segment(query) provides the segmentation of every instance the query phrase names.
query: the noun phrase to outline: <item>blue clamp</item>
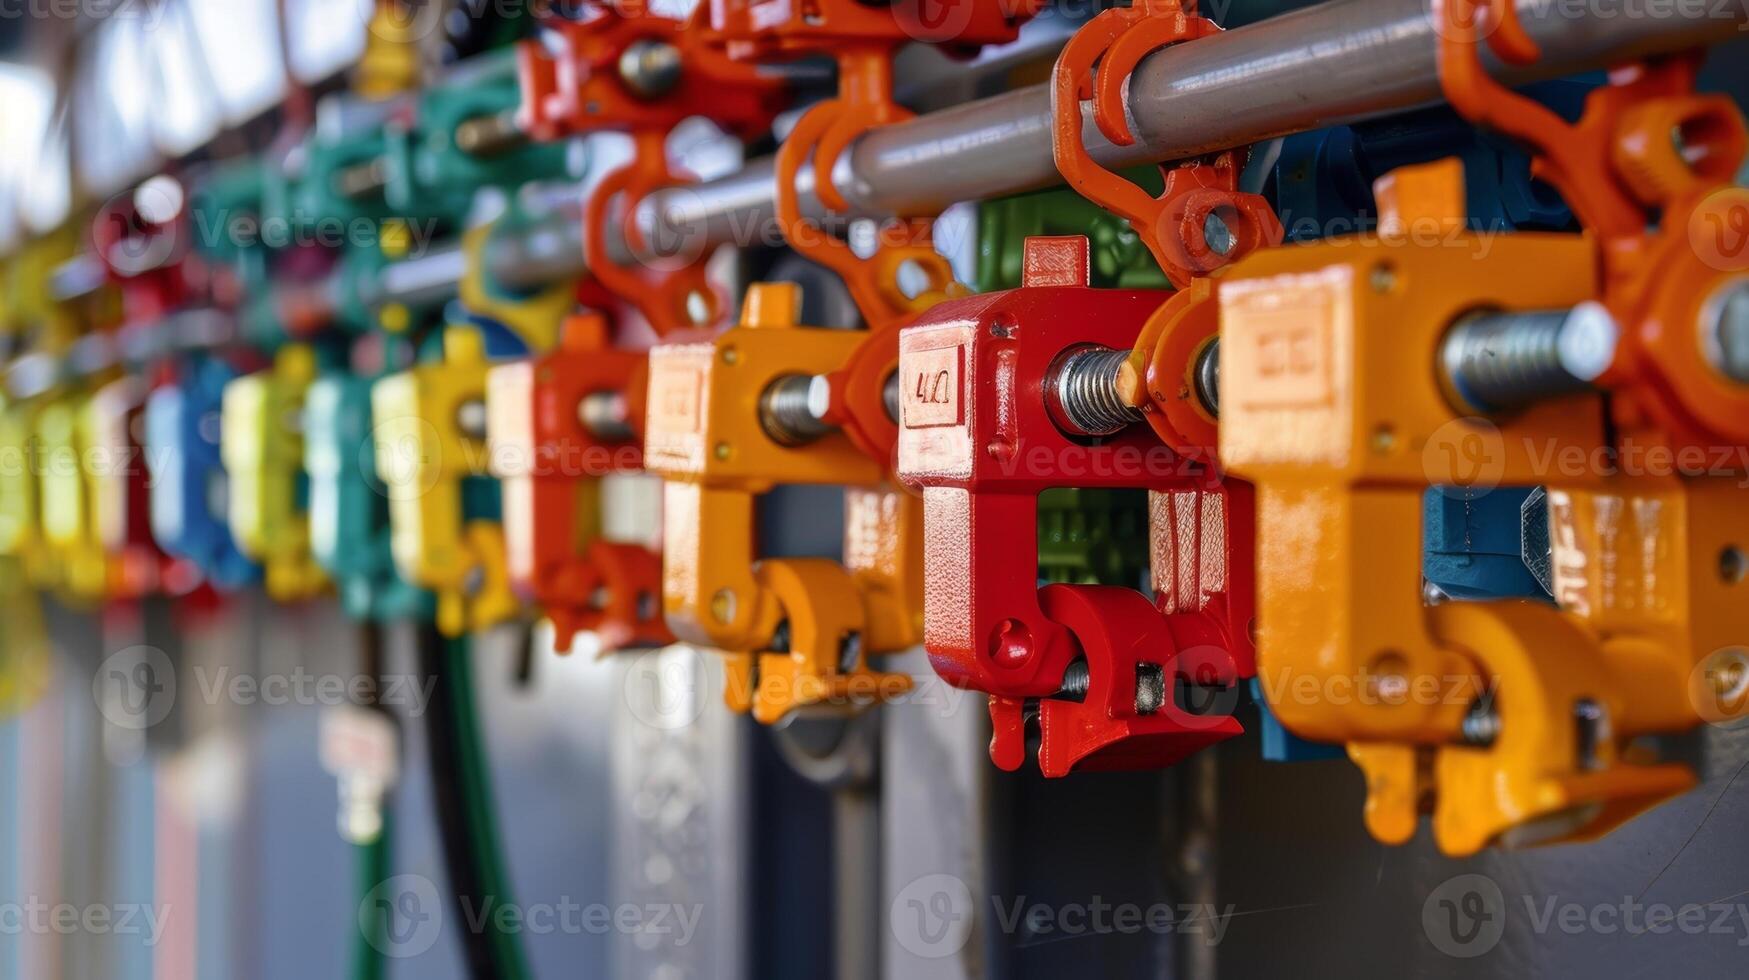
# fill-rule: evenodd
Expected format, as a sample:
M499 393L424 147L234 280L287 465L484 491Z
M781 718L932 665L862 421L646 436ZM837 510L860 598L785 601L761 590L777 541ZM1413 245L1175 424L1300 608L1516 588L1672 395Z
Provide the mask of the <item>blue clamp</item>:
M148 466L154 481L150 491L150 522L154 538L165 553L192 563L214 588L227 592L259 581L262 570L238 549L227 521L227 479L220 455L220 420L224 386L239 374L221 359L201 357L185 363L182 377L150 394L145 410L145 436Z

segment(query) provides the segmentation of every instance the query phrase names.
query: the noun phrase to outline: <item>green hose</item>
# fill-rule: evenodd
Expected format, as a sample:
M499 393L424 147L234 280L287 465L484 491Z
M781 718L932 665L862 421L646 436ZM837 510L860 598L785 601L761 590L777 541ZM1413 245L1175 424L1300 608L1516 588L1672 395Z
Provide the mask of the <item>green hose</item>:
M445 639L444 658L449 680L458 752L458 778L464 790L468 810L466 817L484 895L500 906L515 905L498 833L494 800L484 749L484 740L473 694L471 647L467 637ZM496 916L488 916L485 925L490 934L496 976L508 980L526 980L530 975L519 934L495 930Z
M372 891L388 878L390 873L391 853L389 817L385 806L382 830L373 841L355 845L358 868L358 884L361 897L359 905L361 919L357 942L353 949L350 976L355 980L382 980L386 972L386 958L382 951L390 947L388 908L367 905L366 900Z

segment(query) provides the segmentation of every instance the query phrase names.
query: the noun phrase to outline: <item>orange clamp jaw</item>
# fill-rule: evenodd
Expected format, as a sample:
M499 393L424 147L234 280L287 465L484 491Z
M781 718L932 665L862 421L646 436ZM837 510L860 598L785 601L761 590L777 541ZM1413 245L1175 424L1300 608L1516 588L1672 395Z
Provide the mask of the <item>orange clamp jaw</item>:
M1014 40L1020 25L1039 9L1032 2L1017 6L993 0L963 0L943 17L932 16L924 3L909 2L875 6L850 0L798 3L787 0L712 0L710 26L731 57L746 60L769 60L814 55L829 55L838 62L838 96L811 107L794 125L775 157L776 216L787 242L798 252L842 277L870 328L892 326L943 297L960 293L948 262L935 252L931 238L932 216L904 216L880 223L874 253L864 258L801 209L799 175L804 166L812 166L814 192L829 213L845 213L851 207L829 178L838 160L864 132L911 118L894 99L892 59L899 48L916 40L964 51ZM922 277L921 288L906 289L900 278L907 268Z
M1182 288L1261 247L1279 244L1284 234L1279 220L1263 197L1238 190L1238 179L1246 158L1242 151L1224 151L1204 158L1161 165L1165 186L1156 197L1095 161L1085 146L1082 101L1092 99L1094 121L1106 139L1120 146L1136 143L1125 113L1124 98L1131 71L1148 55L1165 46L1199 39L1220 32L1217 24L1196 14L1196 3L1179 0L1140 0L1130 6L1104 10L1080 28L1065 46L1054 69L1052 82L1053 148L1056 163L1066 182L1084 197L1126 219L1175 286Z
M1534 101L1499 84L1482 67L1481 38L1508 64L1535 63L1541 52L1523 28L1513 5L1486 0L1441 0L1435 15L1443 18L1439 63L1442 86L1450 102L1467 118L1515 138L1533 153L1533 173L1555 186L1597 242L1601 280L1596 298L1609 310L1621 332L1612 362L1596 383L1613 393L1617 424L1629 429L1651 424L1683 449L1705 452L1707 446L1749 444L1749 383L1727 376L1714 349L1718 310L1711 308L1749 273L1749 256L1723 239L1749 228L1749 192L1734 185L1749 146L1742 113L1728 97L1693 91L1704 50L1617 68L1608 84L1590 93L1582 119L1571 124Z
M694 178L671 165L665 145L669 132L687 118L702 115L730 134L746 137L766 131L788 98L781 80L729 59L706 35L702 12L684 21L651 13L647 4L598 2L586 20L551 19L547 24L552 49L538 41L523 42L519 49L525 125L540 139L554 139L594 132L625 132L633 137L634 153L631 162L604 177L584 204L585 257L591 274L642 314L658 333L720 324L729 307L722 289L705 275L710 251L695 241L652 241L636 218L638 203L657 190L691 182ZM609 250L609 227L618 227L633 258L626 262Z
M566 653L579 630L596 634L605 652L629 646L661 646L673 641L660 615L660 555L643 545L607 541L600 536L599 479L609 474L641 472L648 354L609 347L606 320L594 314L569 317L561 330L559 348L534 359L494 366L488 375L487 430L492 472L501 482L508 571L518 594L543 608L555 628L555 648Z
M905 649L917 642L921 624L920 524L916 501L887 485L887 467L864 453L843 431L825 431L806 441L779 436L768 422L768 392L785 379L823 376L845 365L870 334L798 326L799 293L791 284L760 284L749 292L742 325L708 342L661 345L652 350L645 464L665 480L663 596L670 627L681 640L722 649L730 665L729 704L769 723L796 711L841 709L895 696L910 687L909 677L871 670L869 657ZM846 486L846 538L842 562L817 558L759 559L753 525L755 500L780 483Z
M1565 467L1560 458L1600 459L1608 446L1602 400L1585 394L1544 402L1491 422L1456 412L1430 369L1451 326L1477 310L1562 310L1589 298L1597 284L1593 245L1580 237L1523 233L1480 240L1459 231L1426 248L1391 238L1275 248L1247 258L1219 283L1221 463L1256 486L1258 548L1258 671L1270 707L1288 728L1307 739L1344 743L1368 777L1367 827L1383 841L1405 842L1430 804L1436 841L1447 854L1466 855L1492 842L1527 843L1593 837L1694 782L1685 766L1649 763L1627 747L1638 735L1684 730L1699 720L1689 680L1714 651L1741 641L1749 622L1704 559L1749 533L1749 513L1731 479L1610 476L1592 465ZM1494 486L1547 487L1557 607L1514 601L1427 603L1420 586L1423 496L1433 486L1483 493Z
M953 685L989 693L995 730L991 756L1002 768L1017 769L1024 759L1027 703L1040 701L1041 770L1055 777L1071 770L1163 765L1240 729L1234 719L1191 715L1173 700L1177 681L1229 686L1250 675L1250 509L1247 491L1169 450L1144 426L1133 423L1102 439L1075 438L1060 428L1046 402L1053 370L1066 355L1091 345L1126 352L1166 294L1154 291L1089 289L1085 239L1032 239L1027 243L1028 278L1020 289L943 303L901 332L899 474L906 485L922 490L925 512L925 644L936 672ZM1145 488L1152 491L1155 601L1129 589L1092 586L1038 586L1037 497L1041 491L1065 487Z

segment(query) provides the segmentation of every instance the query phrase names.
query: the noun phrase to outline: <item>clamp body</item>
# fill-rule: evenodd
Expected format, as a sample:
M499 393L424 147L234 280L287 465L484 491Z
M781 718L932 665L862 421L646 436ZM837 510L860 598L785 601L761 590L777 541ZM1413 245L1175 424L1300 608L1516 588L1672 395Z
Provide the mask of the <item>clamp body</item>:
M1033 239L1022 289L942 303L901 332L899 472L906 485L922 490L925 513L925 643L936 671L952 684L991 694L994 760L1003 768L1017 769L1025 757L1028 704L1037 701L1041 770L1054 777L1073 770L1164 765L1241 730L1233 718L1191 714L1174 701L1176 682L1230 686L1252 673L1248 627L1251 606L1248 492L1164 447L1145 426L1126 424L1099 438L1071 436L1057 410L1059 369L1072 356L1102 351L1122 358L1165 296L1155 291L1090 289L1085 239ZM1039 493L1063 487L1148 489L1152 527L1151 569L1158 600L1115 586L1037 585Z
M90 476L97 535L110 561L108 593L115 598L138 598L161 590L178 595L194 585L186 563L171 559L160 549L152 535L150 510L151 482L143 439L148 388L143 379L129 374L103 385L87 403L82 424L88 429L87 443L92 449Z
M594 132L624 132L633 138L633 159L602 178L586 200L583 216L586 260L592 276L624 302L639 311L659 335L683 328L717 326L730 310L725 290L706 273L711 250L689 248L689 242L652 242L648 231L637 219L638 203L653 192L695 180L670 162L666 146L669 133L687 118L702 115L730 135L749 140L765 133L789 97L781 80L728 59L705 29L701 10L684 20L656 14L644 4L619 0L592 0L581 19L553 18L546 21L546 42L528 41L519 46L523 126L538 139L549 140ZM609 225L617 225L633 259L626 263L611 253L608 241Z
M353 617L382 620L427 617L430 613L430 595L401 579L390 552L389 490L377 474L371 420L372 378L344 372L326 372L311 383L304 399L304 466L309 482L308 507L311 555L337 587L344 609Z
M601 536L599 478L608 474L642 471L648 354L609 347L606 320L594 314L571 317L562 327L558 349L534 358L493 367L488 378L488 435L493 473L501 481L508 571L519 594L543 608L555 627L555 647L565 652L578 631L595 632L606 651L628 646L661 646L673 641L661 616L661 555L643 544L607 540Z
M844 428L828 425L799 432L782 421L795 416L778 403L793 401L796 381L824 377L852 362L874 333L799 326L800 292L793 284L756 284L748 295L741 325L708 341L660 345L651 351L645 465L664 480L663 598L669 625L682 641L717 647L729 656L729 704L770 723L795 710L838 708L893 696L909 688L909 677L874 672L869 657L904 650L920 638L921 534L917 500L891 487L885 458L872 457ZM818 558L760 559L754 525L755 500L779 484L845 486L845 542L841 562Z
M1718 574L1702 560L1749 533L1749 515L1728 479L1673 480L1550 473L1535 453L1549 445L1598 454L1608 447L1602 402L1584 393L1534 404L1492 422L1457 410L1428 372L1449 329L1474 311L1568 308L1595 294L1598 268L1592 243L1576 236L1522 233L1491 239L1490 248L1412 248L1388 239L1294 246L1250 256L1221 282L1221 462L1257 486L1259 563L1258 666L1272 710L1295 734L1343 744L1368 776L1367 826L1382 840L1403 841L1413 833L1423 801L1432 799L1436 840L1449 853L1466 854L1497 840L1527 842L1593 837L1693 783L1680 765L1643 764L1625 750L1641 734L1686 729L1698 720L1688 685L1698 667L1745 632L1741 606L1725 600ZM1426 603L1421 586L1424 496L1430 486L1471 490L1546 485L1556 575L1553 605L1504 601ZM1405 202L1444 202L1446 210L1397 217L1445 222L1460 245L1469 241L1450 171L1398 174L1394 196ZM1293 696L1294 684L1353 693L1343 698Z
M147 461L154 482L150 501L152 534L166 554L190 561L217 590L229 591L258 581L261 569L238 548L227 521L229 486L220 455L221 415L224 389L239 373L221 358L199 356L184 362L179 378L155 390L146 401L145 418Z
M438 217L446 227L460 227L481 187L512 188L526 182L567 177L571 172L571 148L562 142L532 142L517 124L521 97L516 57L509 51L489 55L493 62L463 81L423 89L410 119L392 121L385 129L383 165L385 169L384 201L396 216Z
M843 0L806 4L777 0L713 0L710 6L710 32L731 58L741 61L789 60L810 55L831 57L837 62L837 96L813 105L798 118L775 155L775 214L784 238L798 253L836 273L844 282L866 323L873 329L889 329L943 297L963 293L948 262L932 247L933 216L911 215L878 223L873 252L864 256L802 213L799 174L804 166L812 167L814 192L829 213L846 213L850 205L831 178L842 155L867 131L904 121L912 114L895 100L893 59L900 48L916 40L961 53L973 53L983 45L1010 42L1039 8L1029 1L1016 5L976 0L958 4L950 17L935 18L919 4L872 5ZM923 283L915 290L900 282L906 270Z
M82 383L45 396L46 400L36 415L36 440L41 453L38 475L42 538L58 571L55 587L61 594L78 603L100 602L109 596L110 560L98 526L98 488L96 478L102 464L98 463L89 407L93 390Z
M441 358L377 380L371 390L375 467L388 493L392 556L401 577L436 594L438 627L447 635L456 636L513 619L520 609L507 574L497 486L487 478L485 387L488 365L481 331L470 327L450 327L444 331Z
M280 348L270 369L235 378L224 387L220 451L229 481L229 524L240 551L263 566L266 592L277 601L293 601L314 596L327 586L327 578L311 552L308 506L309 484L305 473L303 417L306 396L318 368L313 350L301 344Z

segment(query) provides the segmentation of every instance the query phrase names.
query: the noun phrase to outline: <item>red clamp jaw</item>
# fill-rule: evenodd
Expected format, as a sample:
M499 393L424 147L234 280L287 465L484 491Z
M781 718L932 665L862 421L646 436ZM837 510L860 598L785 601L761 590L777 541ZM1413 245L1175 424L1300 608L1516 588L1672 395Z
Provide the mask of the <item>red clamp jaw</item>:
M150 181L139 190L114 199L98 212L91 227L92 247L111 280L121 290L124 318L129 323L153 321L187 303L194 292L192 280L205 271L190 255L191 233L185 210L161 220L142 211L140 196L160 193Z
M112 598L128 600L155 594L182 594L191 590L199 574L164 554L153 539L150 528L150 477L139 435L144 429L144 406L149 390L143 378L127 376L107 384L94 395L88 410L94 445L120 464L103 470L94 491L94 509L100 542L111 556L107 589Z
M577 631L594 632L605 652L627 647L667 645L673 639L661 616L661 555L645 545L602 540L599 525L599 479L609 474L641 472L648 354L610 347L605 320L597 314L571 317L562 327L558 349L537 358L492 368L488 381L488 434L493 472L502 480L508 568L514 588L526 598L542 607L554 626L556 650L567 652Z
M584 204L585 252L590 274L642 313L658 334L719 324L729 309L725 293L705 275L711 250L689 241L653 243L636 218L639 201L658 190L691 182L695 178L669 164L665 145L670 131L689 117L706 117L725 132L744 138L765 132L788 101L783 83L753 66L731 62L706 29L702 12L684 21L657 15L641 2L596 2L588 20L552 19L547 23L554 53L537 41L524 42L519 49L524 125L536 138L550 140L596 132L622 132L633 136L634 156L628 164L605 176ZM607 230L616 221L633 259L624 262L611 253Z
M991 756L1002 768L1018 768L1025 753L1025 721L1031 702L1038 701L1041 770L1054 777L1076 769L1159 767L1241 730L1235 719L1191 714L1174 698L1178 683L1229 686L1255 673L1251 638L1253 517L1248 488L1172 452L1137 417L1102 438L1073 437L1059 425L1062 366L1070 355L1105 348L1114 364L1126 356L1165 293L1088 288L1086 241L1078 239L1030 239L1023 288L943 303L901 332L899 470L902 482L923 492L925 512L925 643L936 671L953 685L990 693L995 732ZM1061 585L1038 589L1037 495L1059 487L1142 488L1151 491L1155 601L1123 587Z

